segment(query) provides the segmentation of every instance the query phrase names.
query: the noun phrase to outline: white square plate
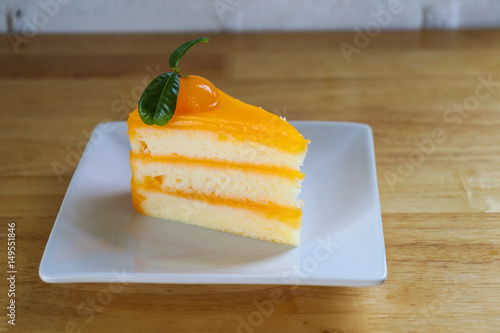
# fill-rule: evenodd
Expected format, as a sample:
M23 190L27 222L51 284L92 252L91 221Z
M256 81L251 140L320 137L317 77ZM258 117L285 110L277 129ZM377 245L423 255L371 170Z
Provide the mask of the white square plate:
M141 215L133 209L130 193L129 143L126 122L105 123L96 127L71 181L48 241L38 272L43 281L54 283L81 282L106 282L117 281L146 283L249 284L262 284L346 286L374 286L384 283L387 273L381 215L376 174L372 133L370 127L361 124L334 122L291 122L311 143L302 171L306 174L300 197L305 201L300 247L294 247L267 242Z

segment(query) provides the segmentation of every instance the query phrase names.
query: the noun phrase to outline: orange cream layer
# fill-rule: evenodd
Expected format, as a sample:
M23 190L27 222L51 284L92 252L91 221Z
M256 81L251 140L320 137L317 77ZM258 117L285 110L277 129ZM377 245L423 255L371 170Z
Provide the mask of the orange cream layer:
M152 128L160 130L168 128L173 129L192 129L216 132L221 140L232 138L243 141L249 141L269 146L292 153L303 153L307 148L308 141L290 124L283 119L261 108L247 104L228 95L217 89L220 96L220 105L219 109L198 112L194 113L185 109L184 103L178 103L176 110L172 118L165 126L145 125L142 121L136 108L130 115L128 121L129 129L144 128ZM182 84L179 92L182 93Z
M270 166L257 165L251 164L233 163L224 161L220 161L204 159L196 159L177 156L153 156L147 153L139 154L135 154L130 150L130 160L140 160L148 162L154 162L178 164L188 164L213 167L225 169L231 168L234 169L238 169L246 171L252 171L262 173L272 174L292 179L303 180L305 175L299 171L289 168L281 168Z
M269 204L260 204L248 201L242 201L205 195L197 193L187 193L182 191L161 189L160 185L154 177L146 177L146 181L142 184L132 181L131 185L132 191L133 203L137 210L143 213L141 202L147 199L143 196L138 195L137 190L141 189L149 191L164 193L175 196L192 200L197 200L206 202L210 204L231 206L231 207L247 209L265 214L266 218L275 219L280 221L296 229L300 229L302 213L301 208L292 208Z

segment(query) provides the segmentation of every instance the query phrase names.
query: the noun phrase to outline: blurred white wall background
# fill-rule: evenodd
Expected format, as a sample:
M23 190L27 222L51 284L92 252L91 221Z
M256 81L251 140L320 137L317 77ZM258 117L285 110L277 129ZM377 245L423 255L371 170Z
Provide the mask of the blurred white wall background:
M37 33L160 32L203 31L238 32L246 31L337 30L370 29L370 23L374 29L393 29L446 29L487 28L500 27L500 0L142 0L0 0L0 32L26 33L30 34Z

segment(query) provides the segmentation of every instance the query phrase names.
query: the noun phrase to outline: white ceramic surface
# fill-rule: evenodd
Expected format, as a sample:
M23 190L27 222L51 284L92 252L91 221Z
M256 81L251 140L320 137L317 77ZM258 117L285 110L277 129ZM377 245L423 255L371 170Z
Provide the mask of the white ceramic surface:
M141 215L133 209L130 194L129 142L126 122L105 123L96 127L70 184L48 241L38 272L43 281L54 283L82 282L190 283L205 284L261 284L347 286L375 286L384 282L387 274L383 234L371 129L366 125L350 123L297 121L292 123L311 143L302 171L306 174L300 198L305 201L301 234L301 245L297 247L276 244Z

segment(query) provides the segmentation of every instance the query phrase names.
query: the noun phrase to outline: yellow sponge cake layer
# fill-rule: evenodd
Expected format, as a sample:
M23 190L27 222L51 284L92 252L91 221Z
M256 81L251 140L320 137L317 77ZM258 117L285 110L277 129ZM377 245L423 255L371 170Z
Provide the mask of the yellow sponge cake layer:
M158 187L154 181L149 183L149 179L146 184L132 183L132 192L137 192L140 190L146 191L150 193L157 193L166 194L173 196L190 199L206 203L250 210L261 215L281 222L295 228L300 228L300 219L302 215L301 209L297 207L284 207L272 204L265 205L260 203L252 202L249 200L238 200L214 197L215 196L206 196L201 193L177 191L169 189L165 190ZM139 206L144 206L140 200L135 203Z
M172 220L216 230L228 232L239 235L279 243L284 243L292 245L299 245L299 236L301 213L286 223L275 216L269 216L262 212L247 208L229 205L218 202L209 202L192 198L133 187L132 192L134 205L137 210L146 215Z

